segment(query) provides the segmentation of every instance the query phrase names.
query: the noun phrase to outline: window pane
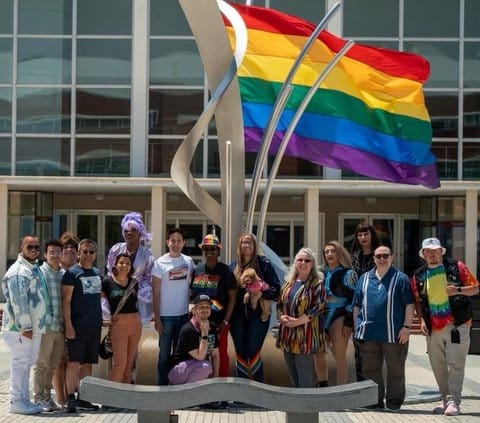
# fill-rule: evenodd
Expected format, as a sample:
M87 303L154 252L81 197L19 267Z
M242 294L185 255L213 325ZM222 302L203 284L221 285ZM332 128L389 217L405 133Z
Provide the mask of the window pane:
M8 84L12 83L12 51L13 49L12 38L0 38L0 83Z
M11 175L11 137L0 137L0 175Z
M149 115L149 134L187 134L196 122L203 110L203 91L199 90L180 90L167 89L163 90L150 90Z
M170 171L171 163L178 147L182 140L162 139L149 139L148 166L148 176L170 177ZM191 171L194 176L198 177L202 176L203 164L202 154L203 150L200 145L196 152L193 161L190 167Z
M464 133L464 137L471 138L480 138L480 92L476 93L464 93L464 112L463 117Z
M431 149L433 153L437 159L437 167L440 179L444 179L453 180L457 179L457 162L458 158L457 149L457 143L444 143L434 142Z
M130 134L130 122L131 110L130 89L104 89L86 88L77 90L76 104L76 127L78 133L97 133L126 134Z
M71 39L18 39L18 83L44 83L67 84L71 82Z
M392 0L388 1L382 0L365 0L361 1L355 0L344 0L343 4L344 16L344 36L348 37L353 36L364 36L368 37L383 36L398 36L399 32L398 24L399 22L399 11L398 0Z
M78 2L77 14L78 12L78 34L85 35L83 34L92 35L102 34L117 35L131 35L132 31L131 23L132 19L132 4L131 0L82 0Z
M270 0L270 7L278 10L301 18L311 22L317 25L325 15L325 2L309 2L303 1L281 0ZM260 5L258 1L254 1L255 5L258 6Z
M480 2L477 0L465 0L465 37L480 37L480 28L479 24L480 8Z
M405 0L405 37L459 37L459 0Z
M323 167L314 163L299 158L293 157L283 156L278 172L278 178L304 178L313 177L316 179L322 179L323 175ZM269 158L269 170L273 164L275 157L271 156Z
M0 34L11 34L13 31L13 0L2 0L0 3Z
M458 93L443 93L425 92L425 102L430 115L433 133L433 137L443 137L456 138L458 135Z
M154 36L157 35L191 35L191 31L187 21L178 1L176 0L150 0L150 34Z
M11 133L11 88L4 88L0 87L0 133Z
M70 151L70 140L67 138L54 138L50 139L40 138L24 138L18 137L16 147L16 175L27 175L58 176L69 175Z
M131 41L127 40L83 39L78 41L77 51L78 56L77 71L77 82L80 84L131 84Z
M19 18L18 26L20 34L72 34L72 0L19 0Z
M70 89L52 88L17 88L17 133L70 133L71 96Z
M85 139L77 138L75 146L75 176L129 176L130 158L130 139Z
M477 42L465 42L464 45L464 84L464 88L480 88L480 42L476 41Z
M165 84L188 85L203 85L203 66L194 40L151 40L150 47L150 84Z
M375 39L377 40L367 41L362 40L359 44L385 48L393 50L399 50L399 42L397 41L393 41L381 40Z
M463 148L463 179L468 180L476 180L480 179L480 143L464 143Z
M459 47L458 43L450 42L427 42L405 42L405 49L406 51L418 54L424 57L429 61L431 73L429 79L425 85L427 87L451 87L458 88L459 58Z
M289 247L290 245L290 227L287 225L267 225L267 233L266 240L268 245L280 258L289 260L290 255Z

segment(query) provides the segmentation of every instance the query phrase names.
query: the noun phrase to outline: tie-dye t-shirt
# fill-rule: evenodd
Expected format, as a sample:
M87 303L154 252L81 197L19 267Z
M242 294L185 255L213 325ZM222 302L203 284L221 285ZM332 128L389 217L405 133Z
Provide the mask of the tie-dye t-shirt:
M438 330L443 328L454 321L453 315L449 303L449 298L446 291L447 281L445 269L443 265L441 265L435 268L427 270L426 288L430 307L432 328L434 330Z

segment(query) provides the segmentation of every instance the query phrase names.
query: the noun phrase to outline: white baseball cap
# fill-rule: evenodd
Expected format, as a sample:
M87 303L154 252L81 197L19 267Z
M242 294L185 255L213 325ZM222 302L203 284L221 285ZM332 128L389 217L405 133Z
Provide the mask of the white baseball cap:
M420 250L419 251L419 255L423 260L424 258L423 250L426 249L441 249L442 251L442 255L446 254L446 249L442 246L439 239L437 238L427 238L422 241L422 246Z

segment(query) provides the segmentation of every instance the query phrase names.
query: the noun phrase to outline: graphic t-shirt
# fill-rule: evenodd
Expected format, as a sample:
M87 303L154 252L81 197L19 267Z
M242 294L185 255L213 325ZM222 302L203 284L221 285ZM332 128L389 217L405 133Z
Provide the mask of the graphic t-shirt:
M192 299L201 294L206 294L212 299L212 313L209 319L219 324L225 317L225 308L228 303L228 290L236 290L236 282L233 274L226 264L218 262L214 267L207 267L204 263L200 263L196 266L194 278L191 287L191 297Z
M180 316L188 313L189 293L189 289L194 269L194 264L192 258L182 254L178 257L172 258L168 252L156 260L152 268L151 274L161 280L160 291L160 298L159 315L163 317L174 316Z
M76 264L65 272L62 279L62 286L74 286L71 301L71 320L74 328L83 327L100 327L102 324L102 318L100 296L102 281L97 268L87 269L83 268L78 264Z
M112 316L114 314L120 301L125 294L128 288L134 281L131 277L125 287L124 287L117 283L112 277L109 276L103 279L102 286L102 290L109 303ZM137 305L137 298L138 284L137 284L123 306L119 313L120 314L125 314L134 313L138 312Z
M201 333L194 326L191 320L185 324L180 331L178 344L174 356L174 362L176 364L182 361L193 359L193 357L188 352L199 348L200 338ZM208 339L207 360L210 353L213 349L218 347L217 327L211 323Z

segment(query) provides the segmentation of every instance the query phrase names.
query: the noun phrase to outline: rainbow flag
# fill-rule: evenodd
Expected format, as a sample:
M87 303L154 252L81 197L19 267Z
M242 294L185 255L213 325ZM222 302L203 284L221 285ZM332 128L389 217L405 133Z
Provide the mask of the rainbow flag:
M440 187L435 158L430 150L432 135L430 120L425 104L422 88L429 75L429 63L422 57L408 53L356 44L347 52L320 87L302 116L284 154L330 167L344 169L373 178L397 183L420 184L430 188ZM258 151L272 108L283 82L306 40L316 28L313 24L272 9L232 4L246 22L248 36L247 54L238 70L245 132L245 151L254 152ZM309 88L337 51L347 42L323 30L301 65L293 81L293 90L276 130L269 153L274 155L293 116ZM235 38L231 24L225 19L226 28L233 47Z

